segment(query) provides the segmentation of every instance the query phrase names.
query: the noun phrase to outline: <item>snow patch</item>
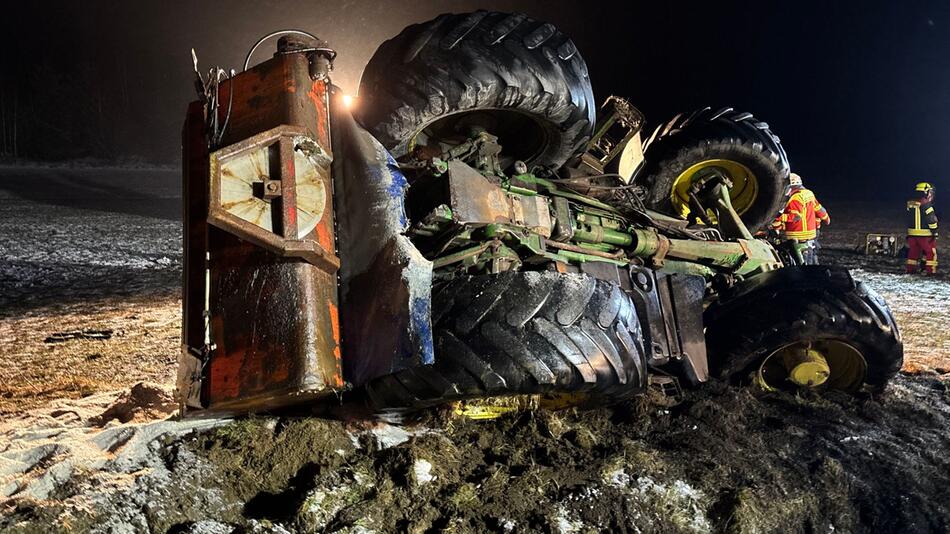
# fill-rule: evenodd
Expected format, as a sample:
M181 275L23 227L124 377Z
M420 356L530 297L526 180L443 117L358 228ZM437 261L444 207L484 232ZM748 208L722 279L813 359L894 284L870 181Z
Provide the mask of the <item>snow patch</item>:
M573 519L569 511L561 505L557 509L557 514L555 518L556 522L555 526L560 534L572 534L581 532L584 525L580 520Z
M383 424L369 431L376 441L378 447L382 449L398 446L408 441L412 434L401 427L387 424Z
M34 411L0 425L0 440L3 452L0 456L0 497L47 499L60 487L76 478L76 474L92 474L84 484L101 487L100 499L108 498L114 490L128 487L142 471L157 477L168 471L162 462L160 451L164 440L228 424L228 419L215 418L182 420L162 420L134 423L121 423L103 416L113 413L118 403L134 411L130 403L131 394L127 391L102 394L75 401L59 402L48 408ZM103 428L97 427L105 419L110 419Z
M424 459L417 459L413 465L413 470L414 478L417 484L422 485L426 484L436 479L436 476L431 473L433 466L430 462Z
M658 519L664 519L687 531L694 532L708 532L712 530L712 526L705 514L705 505L706 499L703 493L681 480L675 480L667 484L661 483L648 476L640 476L635 479L622 468L617 468L603 474L606 484L620 490L632 499L657 511Z

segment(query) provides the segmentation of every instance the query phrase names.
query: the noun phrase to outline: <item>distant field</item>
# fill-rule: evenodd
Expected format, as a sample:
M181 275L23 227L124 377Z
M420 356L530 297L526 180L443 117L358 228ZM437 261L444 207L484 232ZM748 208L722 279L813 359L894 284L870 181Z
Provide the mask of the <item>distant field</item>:
M89 302L106 297L176 292L180 281L181 246L179 173L175 171L100 169L34 169L0 168L0 317L25 313L34 308Z
M822 229L822 241L828 246L840 248L863 249L867 234L874 233L895 234L902 244L906 231L906 211L904 198L889 198L879 202L825 202L824 205L829 209L833 224ZM938 258L944 258L948 263L944 264L943 278L950 279L947 275L950 264L950 231L950 213L942 214L945 220L941 225L945 230L944 237L938 241ZM901 260L901 271L904 264Z

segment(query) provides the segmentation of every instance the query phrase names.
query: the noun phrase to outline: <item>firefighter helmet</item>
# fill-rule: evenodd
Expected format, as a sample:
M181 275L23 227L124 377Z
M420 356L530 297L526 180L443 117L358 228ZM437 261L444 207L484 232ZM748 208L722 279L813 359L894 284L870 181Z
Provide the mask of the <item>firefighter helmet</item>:
M791 186L801 186L803 185L801 177L796 173L792 172L791 174L790 172L789 182Z
M919 192L928 193L933 190L933 186L927 182L918 182L916 186L915 190Z

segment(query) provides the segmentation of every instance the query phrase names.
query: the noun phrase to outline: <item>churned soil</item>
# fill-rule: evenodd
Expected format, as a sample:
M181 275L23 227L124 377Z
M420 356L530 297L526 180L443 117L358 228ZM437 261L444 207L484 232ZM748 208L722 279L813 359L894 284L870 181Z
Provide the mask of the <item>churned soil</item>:
M712 384L688 393L679 402L653 397L597 411L519 412L488 421L470 421L438 409L405 426L303 417L253 417L236 420L196 419L125 423L67 405L21 420L16 429L6 426L0 464L5 499L0 529L11 532L86 531L226 532L482 532L489 531L596 532L833 532L942 532L950 528L950 509L941 497L950 480L950 397L946 383L934 378L900 375L883 395L873 399L831 394L822 396L763 393ZM104 414L129 398L100 403Z

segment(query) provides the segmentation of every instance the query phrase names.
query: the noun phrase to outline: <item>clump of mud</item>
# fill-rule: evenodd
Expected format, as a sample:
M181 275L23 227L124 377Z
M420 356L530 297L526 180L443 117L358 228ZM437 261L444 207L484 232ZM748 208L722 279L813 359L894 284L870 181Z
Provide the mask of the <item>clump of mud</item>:
M437 411L408 427L304 418L257 417L178 432L155 432L153 442L139 442L138 460L103 468L126 473L127 481L106 491L91 482L102 473L77 473L42 501L14 498L7 502L2 527L14 531L56 528L77 531L126 525L161 532L298 531L324 532L535 531L735 532L946 531L950 526L950 509L942 496L950 483L950 398L944 381L900 375L881 398L857 399L843 395L797 396L783 393L763 394L712 384L674 405L643 400L605 410L581 412L522 412L491 421L468 421Z
M115 420L121 423L141 422L163 418L173 413L178 408L172 393L166 388L159 385L145 382L141 382L134 385L127 391L120 394L116 401L108 406L103 413L91 419L90 423L95 426L104 426L111 421Z

